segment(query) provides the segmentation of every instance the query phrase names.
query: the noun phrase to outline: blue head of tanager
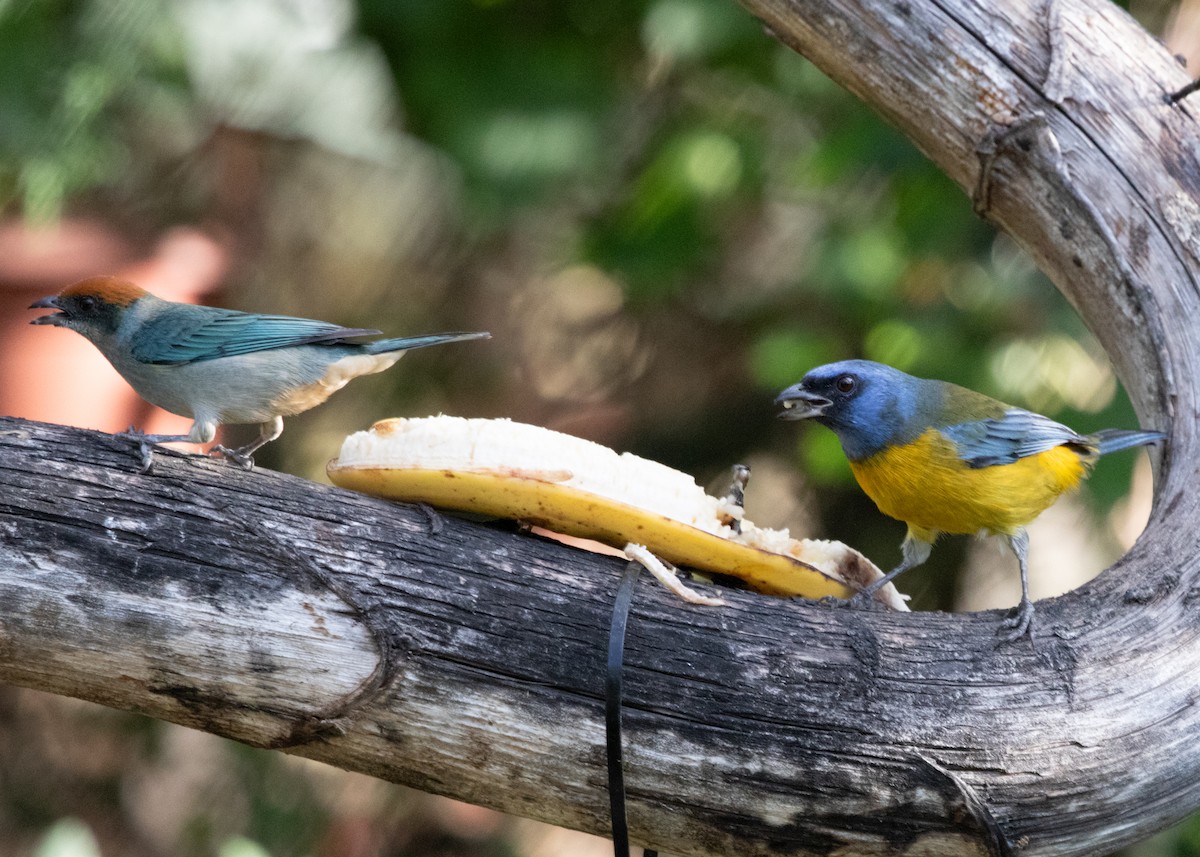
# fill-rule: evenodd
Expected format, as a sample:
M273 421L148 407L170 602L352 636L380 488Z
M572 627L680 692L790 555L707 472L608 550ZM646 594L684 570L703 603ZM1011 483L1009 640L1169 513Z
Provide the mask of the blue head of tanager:
M350 340L379 335L381 331L343 327L327 322L176 303L160 299L134 284L112 277L95 277L72 284L57 295L38 300L30 308L58 310L30 322L70 329L89 339L142 398L168 411L194 419L188 435L145 435L134 432L126 434L140 444L143 471L150 469L152 444L168 442L211 443L220 424L258 424L261 432L253 442L236 450L219 446L214 449L247 468L253 466L252 453L281 434L284 416L298 414L320 404L355 377L383 371L396 363L407 350L449 342L487 338L489 333L445 333L359 343Z
M1025 527L1061 495L1079 485L1101 455L1163 440L1162 432L1109 430L1083 435L1051 419L951 383L914 377L891 367L867 360L848 360L817 367L777 397L781 418L792 420L811 419L835 431L859 485L884 514L908 524L900 564L863 593L870 594L905 571L926 561L939 534L993 534L1005 537L1019 561L1022 590L1021 602L1004 624L1010 641L1032 632L1033 605L1029 597L1027 561L1028 539Z

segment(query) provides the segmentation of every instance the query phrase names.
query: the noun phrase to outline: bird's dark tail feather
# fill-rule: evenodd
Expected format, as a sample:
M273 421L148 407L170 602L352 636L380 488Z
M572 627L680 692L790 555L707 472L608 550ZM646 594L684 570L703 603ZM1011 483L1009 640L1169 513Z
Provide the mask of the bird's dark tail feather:
M395 351L409 350L434 345L452 342L490 338L490 333L480 332L461 333L457 332L425 335L403 338L393 338L362 344L368 354L380 354Z
M1167 436L1163 433L1155 431L1107 429L1092 434L1089 439L1094 441L1100 455L1111 453L1133 447L1155 443L1162 440Z

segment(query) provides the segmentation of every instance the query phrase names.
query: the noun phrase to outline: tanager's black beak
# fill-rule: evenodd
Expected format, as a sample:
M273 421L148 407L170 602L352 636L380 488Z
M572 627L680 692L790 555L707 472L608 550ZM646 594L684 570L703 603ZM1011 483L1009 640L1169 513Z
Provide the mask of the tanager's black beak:
M41 316L31 320L30 324L39 325L46 325L61 326L61 321L66 318L66 314L62 312L57 296L49 296L36 301L30 305L29 309L51 309L60 310L58 312Z
M784 409L777 415L782 419L789 420L801 420L821 416L832 403L830 399L808 391L801 382L786 389L776 398L775 403Z

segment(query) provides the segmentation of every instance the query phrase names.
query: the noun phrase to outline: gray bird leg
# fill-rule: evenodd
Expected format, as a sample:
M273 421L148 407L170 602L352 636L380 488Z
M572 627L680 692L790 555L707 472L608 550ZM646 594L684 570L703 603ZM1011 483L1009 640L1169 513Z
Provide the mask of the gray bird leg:
M115 437L132 441L138 444L140 459L140 473L147 474L152 471L153 459L153 446L161 443L182 442L180 443L195 442L190 435L145 434L131 427L124 432L116 433Z
M929 557L933 546L932 542L916 538L910 530L902 544L902 562L885 575L861 590L848 601L852 604L857 605L871 602L875 594L895 578L906 571L923 564Z
M162 443L181 443L204 444L210 443L215 436L216 422L198 419L193 425L188 435L144 434L132 426L126 431L114 436L138 443L141 459L140 473L151 473L153 458L153 446Z
M276 416L271 420L260 425L259 435L253 442L234 450L221 445L214 446L212 451L222 454L227 458L247 470L253 469L254 464L252 454L266 444L276 439L283 433L283 422L282 417Z
M1035 610L1033 603L1029 596L1028 573L1028 556L1029 538L1026 530L1021 528L1008 537L1008 542L1019 561L1022 595L1019 603L1010 616L1005 619L1002 625L1003 636L1001 643L1012 643L1027 635L1033 640L1033 621Z

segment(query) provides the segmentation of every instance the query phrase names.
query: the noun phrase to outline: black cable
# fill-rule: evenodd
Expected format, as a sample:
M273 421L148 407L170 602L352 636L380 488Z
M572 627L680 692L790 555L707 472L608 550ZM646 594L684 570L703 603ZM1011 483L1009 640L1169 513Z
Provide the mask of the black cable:
M1200 79L1196 79L1187 85L1179 90L1165 97L1166 102L1170 104L1175 104L1200 89Z
M623 655L628 616L634 589L642 566L631 561L623 575L615 597L610 628L606 683L606 744L611 826L615 857L629 857L629 839L626 812L621 725L621 713L623 682ZM648 849L643 852L643 857L657 857L657 852Z

